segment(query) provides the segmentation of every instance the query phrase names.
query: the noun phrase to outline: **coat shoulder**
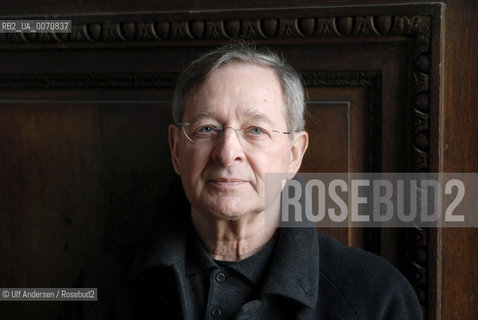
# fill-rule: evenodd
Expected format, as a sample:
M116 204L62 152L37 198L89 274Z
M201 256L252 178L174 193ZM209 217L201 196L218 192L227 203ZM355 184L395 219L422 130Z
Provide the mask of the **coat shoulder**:
M319 303L327 310L348 310L347 319L384 319L417 320L422 319L422 311L416 295L411 285L395 267L383 258L374 254L358 248L344 246L334 239L319 233L320 271L319 288Z
M59 320L67 319L71 320L76 319L96 319L101 318L101 314L105 312L105 305L110 303L111 298L123 285L125 276L128 272L133 259L135 250L132 248L124 248L110 251L94 259L87 264L80 273L72 287L85 288L97 288L97 301L92 302L82 301L69 301L62 304L58 317Z

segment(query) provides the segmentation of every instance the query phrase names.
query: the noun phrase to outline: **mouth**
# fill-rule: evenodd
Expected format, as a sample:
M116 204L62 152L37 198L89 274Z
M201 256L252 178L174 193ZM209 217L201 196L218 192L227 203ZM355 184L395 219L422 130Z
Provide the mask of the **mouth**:
M208 183L218 186L225 187L232 187L239 186L245 183L248 183L245 180L237 178L224 178L220 177L222 178L216 178L208 179L207 182Z

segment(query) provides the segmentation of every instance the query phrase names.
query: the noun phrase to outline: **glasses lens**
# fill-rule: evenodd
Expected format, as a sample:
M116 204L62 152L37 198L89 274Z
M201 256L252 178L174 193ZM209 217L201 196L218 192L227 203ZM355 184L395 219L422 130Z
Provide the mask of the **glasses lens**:
M222 129L220 125L216 123L200 121L196 121L192 123L185 123L183 126L184 132L188 138L192 141L196 143L202 143L209 142L215 140L219 136Z

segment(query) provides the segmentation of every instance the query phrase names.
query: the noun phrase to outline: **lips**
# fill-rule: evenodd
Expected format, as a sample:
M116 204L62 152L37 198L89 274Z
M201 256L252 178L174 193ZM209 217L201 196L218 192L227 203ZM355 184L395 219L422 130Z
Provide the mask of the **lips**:
M219 184L224 184L226 185L231 184L229 185L240 184L246 182L245 180L237 178L225 178L221 177L219 178L215 178L207 179L207 183L208 182Z

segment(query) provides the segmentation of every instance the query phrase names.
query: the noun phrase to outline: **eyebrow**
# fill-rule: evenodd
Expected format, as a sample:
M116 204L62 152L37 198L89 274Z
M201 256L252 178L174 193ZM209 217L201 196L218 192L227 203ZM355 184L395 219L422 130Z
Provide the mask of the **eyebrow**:
M200 110L197 115L190 120L190 122L193 122L201 118L214 118L216 114L216 112L214 112L206 110Z
M249 108L245 113L245 118L252 120L259 120L263 122L265 122L269 124L272 122L271 120L266 114L255 108ZM198 112L198 114L191 119L190 122L193 122L199 119L204 118L215 118L217 114L216 112L207 110L208 109L203 109Z
M251 108L246 111L246 116L251 119L262 120L260 121L266 122L270 124L271 122L270 118L267 115L260 111L255 108Z

